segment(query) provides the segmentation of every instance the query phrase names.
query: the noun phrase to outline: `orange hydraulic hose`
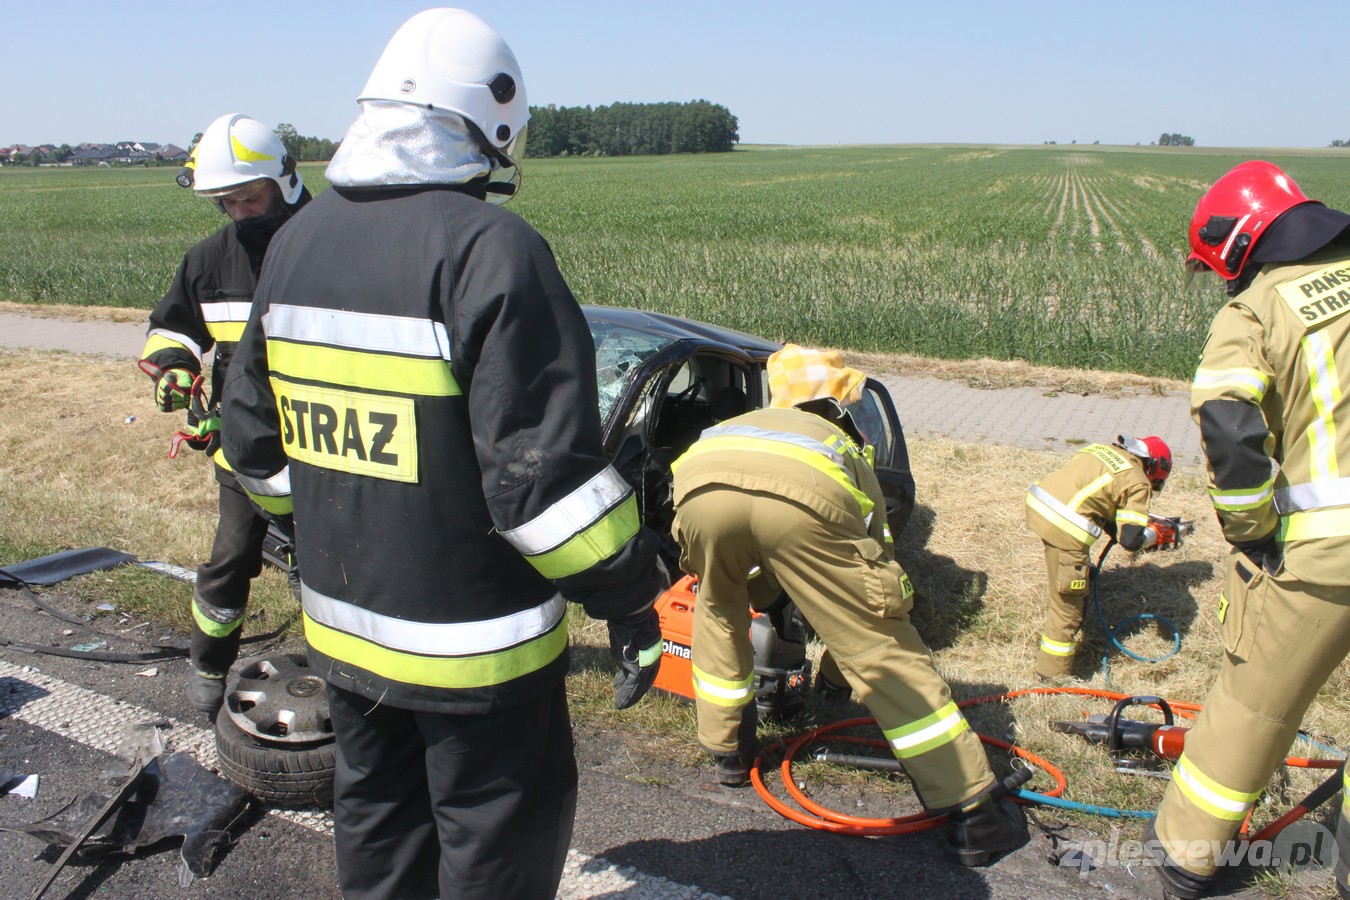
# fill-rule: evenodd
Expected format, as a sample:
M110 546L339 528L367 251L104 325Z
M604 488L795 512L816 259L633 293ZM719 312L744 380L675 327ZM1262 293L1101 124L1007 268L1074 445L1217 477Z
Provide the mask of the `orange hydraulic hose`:
M858 817L830 810L812 801L796 786L791 767L796 753L809 742L826 740L889 748L881 739L832 734L843 729L874 724L875 720L868 716L829 724L809 731L788 742L778 741L764 748L755 759L749 773L751 782L758 796L772 809L788 819L815 829L836 833L864 836L901 835L927 830L946 822L947 816L921 813L891 818ZM1133 695L1107 690L1071 687L1045 687L1022 689L968 699L957 704L961 708L1033 695L1076 695L1120 701ZM976 733L981 741L1004 749L1051 775L1057 784L1045 796L1060 797L1067 788L1067 779L1058 767L1031 752L993 737ZM779 771L784 789L805 812L793 808L772 794L763 780L762 765L766 753L787 742ZM1285 764L1296 767L1334 769L1342 765L1341 760L1320 760L1289 756ZM1272 835L1308 810L1296 808L1261 831L1260 835ZM1167 701L1179 716L1194 718L1203 708L1198 704ZM1248 825L1245 821L1241 832L1246 833Z

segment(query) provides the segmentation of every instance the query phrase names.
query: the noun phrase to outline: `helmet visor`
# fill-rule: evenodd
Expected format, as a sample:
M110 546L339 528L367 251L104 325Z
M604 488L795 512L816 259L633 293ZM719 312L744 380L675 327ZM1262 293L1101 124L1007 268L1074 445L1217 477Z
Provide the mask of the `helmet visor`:
M1209 266L1199 259L1192 257L1185 262L1184 288L1190 289L1196 276L1199 274L1209 273L1213 271Z
M217 200L227 197L239 202L244 202L252 199L265 189L271 178L263 177L244 182L214 189L195 191L199 196Z

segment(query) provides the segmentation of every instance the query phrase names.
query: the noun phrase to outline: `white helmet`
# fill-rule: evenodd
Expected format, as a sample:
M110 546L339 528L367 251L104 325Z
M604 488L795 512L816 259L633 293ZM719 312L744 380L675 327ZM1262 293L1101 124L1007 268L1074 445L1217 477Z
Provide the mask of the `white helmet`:
M238 189L243 184L265 178L275 181L286 204L295 205L303 189L303 183L281 139L257 120L238 114L227 114L213 121L203 133L191 156L194 161L192 185L199 196L215 198Z
M435 8L418 13L402 25L388 43L357 100L388 100L456 113L473 125L501 159L493 159L493 167L515 168L524 152L524 135L530 112L520 69L513 52L498 33L474 13L454 8Z

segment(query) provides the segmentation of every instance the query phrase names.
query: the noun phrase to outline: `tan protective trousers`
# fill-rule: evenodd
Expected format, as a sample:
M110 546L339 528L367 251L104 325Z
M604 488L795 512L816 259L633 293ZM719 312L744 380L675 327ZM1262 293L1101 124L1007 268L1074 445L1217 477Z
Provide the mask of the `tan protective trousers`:
M1156 833L1173 861L1195 875L1206 876L1216 871L1215 853L1221 853L1281 761L1288 755L1305 712L1318 691L1350 651L1350 587L1313 585L1298 580L1285 570L1273 576L1234 551L1220 604L1220 630L1226 654L1222 667L1193 729L1186 736L1185 748L1157 814ZM1343 845L1350 835L1338 835Z
M732 682L753 676L753 650L749 636L750 608L749 572L759 565L782 585L828 648L847 681L885 731L919 722L952 705L950 690L936 670L928 649L908 619L913 596L900 585L904 572L865 531L861 520L849 525L825 521L808 509L773 495L709 485L688 495L677 510L673 531L683 550L682 567L699 578L692 642L692 665L713 676ZM993 775L979 740L963 720L934 746L902 760L924 805L933 812L960 806L991 785ZM697 698L699 741L713 753L734 753L741 708L719 705Z
M1072 670L1076 648L1076 636L1083 623L1085 602L1089 587L1089 548L1079 544L1069 550L1044 543L1048 588L1048 612L1041 638L1037 661L1037 674L1049 677L1068 675Z

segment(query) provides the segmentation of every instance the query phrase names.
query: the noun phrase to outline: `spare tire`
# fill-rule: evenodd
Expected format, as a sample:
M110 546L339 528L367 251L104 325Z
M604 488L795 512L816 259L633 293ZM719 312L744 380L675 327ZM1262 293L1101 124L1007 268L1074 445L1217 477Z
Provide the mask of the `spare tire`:
M265 802L285 807L331 806L336 758L334 737L328 716L326 690L323 680L309 669L307 658L299 653L247 660L236 667L227 682L225 703L216 719L216 744L221 773Z

